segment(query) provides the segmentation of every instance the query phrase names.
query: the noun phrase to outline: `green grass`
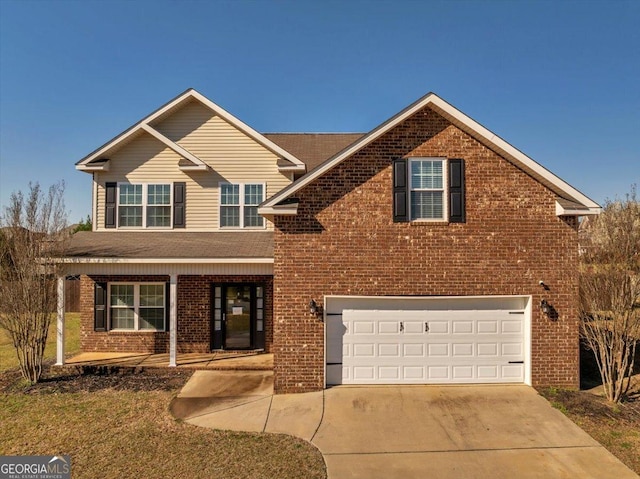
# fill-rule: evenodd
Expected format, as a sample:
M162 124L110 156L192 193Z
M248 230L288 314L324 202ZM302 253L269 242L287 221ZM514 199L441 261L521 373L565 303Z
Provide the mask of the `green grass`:
M80 317L79 313L66 313L65 318L65 351L67 356L78 353L80 349ZM19 365L15 349L6 330L0 328L0 373L8 370L17 368ZM45 361L56 358L56 322L54 318L51 323L47 339L47 344L45 348Z
M38 455L69 454L72 460L73 478L115 477L143 477L147 479L171 477L193 478L198 477L251 478L298 478L321 479L326 477L324 462L318 450L304 441L285 435L240 433L199 428L173 419L166 408L175 392L159 391L136 392L107 389L90 393L25 394L0 394L0 442L4 455Z

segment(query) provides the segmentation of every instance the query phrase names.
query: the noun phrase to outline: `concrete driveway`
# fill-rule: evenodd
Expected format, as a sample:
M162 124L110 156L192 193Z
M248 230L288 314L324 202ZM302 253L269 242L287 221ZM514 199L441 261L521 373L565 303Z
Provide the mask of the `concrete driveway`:
M335 387L322 392L292 395L273 395L272 373L261 371L234 372L214 371L198 371L170 406L173 414L199 426L246 431L284 433L300 437L314 444L324 456L329 479L358 478L444 478L568 478L621 479L638 477L599 444L528 386L417 386Z

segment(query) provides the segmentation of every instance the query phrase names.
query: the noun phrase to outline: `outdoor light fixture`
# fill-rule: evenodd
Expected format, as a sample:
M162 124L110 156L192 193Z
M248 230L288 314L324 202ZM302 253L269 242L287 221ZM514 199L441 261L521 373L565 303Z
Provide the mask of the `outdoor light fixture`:
M543 314L547 315L548 316L551 312L551 305L544 299L542 299L540 304L540 308Z
M315 315L319 314L318 313L318 307L315 301L316 300L311 299L308 306L309 306L309 310L310 314Z

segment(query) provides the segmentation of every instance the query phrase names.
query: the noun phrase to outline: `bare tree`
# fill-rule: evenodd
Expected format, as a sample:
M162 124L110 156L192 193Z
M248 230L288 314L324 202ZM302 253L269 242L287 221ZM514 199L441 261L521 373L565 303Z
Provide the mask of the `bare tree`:
M62 273L60 263L55 260L62 254L68 234L65 230L66 224L66 215L63 196L64 192L64 182L52 185L47 191L43 191L38 183L29 185L28 193L17 192L12 194L8 205L0 218L0 327L6 329L16 350L22 375L32 384L41 378L44 351L52 316L57 307L56 278Z
M600 216L589 220L590 224L581 240L580 294L581 310L581 331L583 340L593 352L600 372L607 398L614 402L622 402L629 390L637 344L640 339L640 205L636 198L636 189L634 185L624 200L607 201Z

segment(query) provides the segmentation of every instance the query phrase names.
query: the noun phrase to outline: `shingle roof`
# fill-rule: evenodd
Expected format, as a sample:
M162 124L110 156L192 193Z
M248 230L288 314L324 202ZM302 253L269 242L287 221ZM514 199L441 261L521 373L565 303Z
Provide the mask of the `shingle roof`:
M273 233L268 231L218 232L185 232L165 231L125 232L117 231L115 232L78 232L71 237L65 256L72 258L204 258L212 259L247 258L273 258Z
M334 155L362 137L365 133L265 133L264 136L305 163L307 167L307 172L311 170L321 163Z

